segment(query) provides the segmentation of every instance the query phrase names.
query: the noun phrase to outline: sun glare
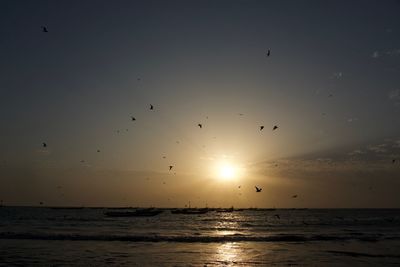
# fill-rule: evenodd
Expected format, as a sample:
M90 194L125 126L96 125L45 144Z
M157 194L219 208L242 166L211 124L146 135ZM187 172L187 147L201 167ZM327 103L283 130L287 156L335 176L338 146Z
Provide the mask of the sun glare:
M218 167L218 177L221 179L225 180L229 180L235 178L237 175L237 171L235 167L228 163L221 163Z

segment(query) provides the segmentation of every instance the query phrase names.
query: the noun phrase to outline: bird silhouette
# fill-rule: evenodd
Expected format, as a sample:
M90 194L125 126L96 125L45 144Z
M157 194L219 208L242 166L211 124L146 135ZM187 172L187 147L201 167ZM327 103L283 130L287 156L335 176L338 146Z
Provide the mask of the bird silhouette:
M274 216L278 219L280 219L280 218L279 214L275 214Z
M241 185L239 185L238 187L240 190L241 186Z
M43 26L42 27L42 32L48 33L47 27Z
M132 116L131 115L131 120L134 121L136 120L136 118Z
M154 107L151 103L150 105L150 110L153 110L154 108Z
M169 167L170 172L172 170L173 166L171 164Z
M101 151L98 149L97 152L98 153Z
M260 130L261 132L264 128L264 126L260 126Z
M255 186L256 192L261 192L262 190L262 188L257 188L259 187Z
M44 142L43 141L42 145L45 149L47 146L48 145Z
M268 57L269 57L271 52L269 48L266 55Z
M296 195L293 195L292 198L297 198L298 197L297 193Z
M198 125L200 129L202 128L202 124L199 123Z
M273 126L273 129L271 130L275 130L278 129L278 126L277 125Z

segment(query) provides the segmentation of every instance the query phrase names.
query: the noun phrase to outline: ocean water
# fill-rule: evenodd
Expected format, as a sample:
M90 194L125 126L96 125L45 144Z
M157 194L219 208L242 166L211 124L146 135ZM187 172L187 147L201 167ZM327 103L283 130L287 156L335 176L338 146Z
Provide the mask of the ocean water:
M400 266L400 209L314 209L294 210L288 209L266 210L247 210L224 213L213 211L197 215L173 214L168 210L154 217L106 217L104 212L113 210L100 208L66 209L59 209L27 207L0 207L0 266L272 266Z

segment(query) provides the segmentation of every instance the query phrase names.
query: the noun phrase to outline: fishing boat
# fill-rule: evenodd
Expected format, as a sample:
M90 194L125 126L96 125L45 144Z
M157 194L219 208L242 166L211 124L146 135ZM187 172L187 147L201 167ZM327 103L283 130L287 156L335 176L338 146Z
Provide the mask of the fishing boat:
M104 214L109 217L150 217L158 215L162 213L163 212L162 210L154 209L141 209L143 210L127 211L113 211L105 212Z
M183 209L179 209L171 210L171 213L174 214L189 214L187 215L194 214L204 214L208 212L209 210L206 208L202 209L198 209L187 208Z

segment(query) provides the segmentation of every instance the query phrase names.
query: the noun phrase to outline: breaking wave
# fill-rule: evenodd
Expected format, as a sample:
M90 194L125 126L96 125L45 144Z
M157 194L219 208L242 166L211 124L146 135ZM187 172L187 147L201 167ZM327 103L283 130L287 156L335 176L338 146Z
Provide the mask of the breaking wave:
M23 233L5 232L0 234L0 239L16 239L39 240L57 240L80 241L115 241L138 242L172 242L203 243L239 242L302 242L325 241L343 241L352 240L374 242L387 238L376 236L368 236L368 237L349 235L288 235L284 234L265 236L251 236L238 234L230 235L213 236L191 235L175 235L171 236L157 235L95 235L73 234L63 234L29 233ZM395 239L400 239L399 237Z

